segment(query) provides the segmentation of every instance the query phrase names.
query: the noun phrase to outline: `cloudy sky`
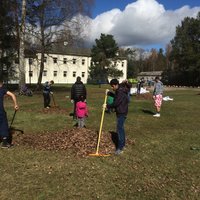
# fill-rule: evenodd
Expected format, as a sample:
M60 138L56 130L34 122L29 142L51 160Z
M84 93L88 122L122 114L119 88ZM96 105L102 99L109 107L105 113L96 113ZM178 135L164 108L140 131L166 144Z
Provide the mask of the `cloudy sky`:
M95 39L99 37L101 33L112 34L117 42L119 46L130 46L139 47L147 49L154 48L165 48L166 44L173 38L175 34L176 26L180 24L183 19L188 16L191 17L196 17L198 12L200 11L200 0L135 0L96 0L93 12L93 16L89 19L90 23L89 27L87 27L88 32L88 36L87 40L92 43Z

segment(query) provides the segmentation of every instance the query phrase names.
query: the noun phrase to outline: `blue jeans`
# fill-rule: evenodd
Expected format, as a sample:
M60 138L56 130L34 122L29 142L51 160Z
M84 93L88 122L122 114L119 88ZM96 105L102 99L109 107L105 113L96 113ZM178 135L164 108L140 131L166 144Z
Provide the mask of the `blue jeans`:
M117 117L117 130L118 140L117 149L122 150L124 148L125 144L125 136L124 123L126 119L126 116L124 115L120 115L118 116Z

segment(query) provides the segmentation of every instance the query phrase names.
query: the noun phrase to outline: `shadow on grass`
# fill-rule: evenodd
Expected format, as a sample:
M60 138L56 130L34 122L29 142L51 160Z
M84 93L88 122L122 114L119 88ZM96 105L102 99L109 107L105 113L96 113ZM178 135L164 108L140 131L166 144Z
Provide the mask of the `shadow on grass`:
M110 135L111 133L111 138L114 144L116 149L117 149L118 143L118 138L117 133L113 131L109 131Z
M156 114L155 113L149 110L143 109L142 110L143 112L150 115Z

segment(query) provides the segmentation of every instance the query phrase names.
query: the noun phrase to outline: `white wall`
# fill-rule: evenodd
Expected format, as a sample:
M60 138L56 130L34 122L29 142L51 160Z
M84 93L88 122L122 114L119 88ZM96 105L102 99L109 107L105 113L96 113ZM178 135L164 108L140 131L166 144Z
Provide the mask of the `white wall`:
M74 83L76 80L77 76L80 76L83 83L87 83L88 73L89 68L91 63L91 57L84 56L66 55L52 54L45 55L46 59L47 58L45 63L44 64L44 70L45 72L46 70L46 75L45 77L43 72L42 82L44 83L45 81L54 80L55 83ZM26 58L26 83L37 83L38 79L40 66L41 54L38 54L36 59L33 60L32 64L29 64L29 60L30 59ZM119 81L125 80L127 77L127 60L118 60L116 64L118 69L123 71L123 77L120 78ZM29 71L32 71L32 77L29 77ZM57 63L54 63L54 59L57 59ZM76 61L75 65L73 62L74 58ZM57 76L55 76L54 72L57 72ZM66 77L64 77L64 72L66 72ZM66 59L66 63L64 63L64 58Z

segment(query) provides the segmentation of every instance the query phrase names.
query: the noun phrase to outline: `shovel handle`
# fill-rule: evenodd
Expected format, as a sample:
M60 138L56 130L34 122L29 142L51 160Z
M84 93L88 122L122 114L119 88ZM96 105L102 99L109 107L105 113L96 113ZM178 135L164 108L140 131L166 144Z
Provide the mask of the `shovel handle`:
M11 127L14 121L16 114L17 110L15 109L12 119L10 126Z

